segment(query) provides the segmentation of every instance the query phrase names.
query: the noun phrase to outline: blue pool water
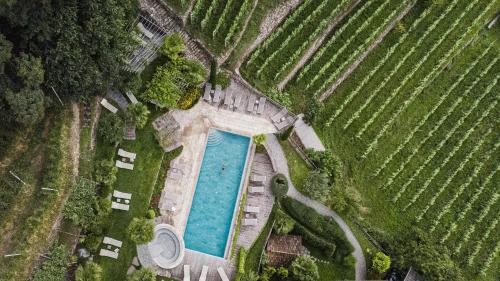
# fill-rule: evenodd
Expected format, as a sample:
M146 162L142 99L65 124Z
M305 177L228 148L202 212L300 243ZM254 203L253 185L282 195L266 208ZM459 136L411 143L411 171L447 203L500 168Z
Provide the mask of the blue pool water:
M214 129L210 129L206 147L195 192L184 235L185 246L189 249L220 257L224 257L225 250L232 222L239 191L251 138Z

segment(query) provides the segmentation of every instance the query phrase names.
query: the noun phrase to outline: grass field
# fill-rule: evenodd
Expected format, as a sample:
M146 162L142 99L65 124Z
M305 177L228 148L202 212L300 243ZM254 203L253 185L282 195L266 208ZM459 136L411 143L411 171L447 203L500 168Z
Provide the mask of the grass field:
M307 164L295 150L292 146L288 141L279 141L285 154L289 168L290 175L292 182L297 189L301 190L302 186L308 175L310 170Z

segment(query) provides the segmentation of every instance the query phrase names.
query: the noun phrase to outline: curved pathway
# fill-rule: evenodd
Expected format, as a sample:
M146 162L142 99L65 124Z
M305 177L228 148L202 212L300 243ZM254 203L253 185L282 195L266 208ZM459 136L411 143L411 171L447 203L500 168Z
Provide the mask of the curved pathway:
M276 137L272 134L268 134L265 146L271 159L273 166L277 172L284 174L287 178L289 183L289 190L287 195L294 199L315 210L322 215L332 217L344 232L348 240L354 248L354 252L352 253L356 260L355 269L355 280L361 281L362 280L366 280L366 263L361 246L360 245L350 228L338 214L329 208L317 201L310 199L299 192L293 185L290 178L287 161L284 153Z

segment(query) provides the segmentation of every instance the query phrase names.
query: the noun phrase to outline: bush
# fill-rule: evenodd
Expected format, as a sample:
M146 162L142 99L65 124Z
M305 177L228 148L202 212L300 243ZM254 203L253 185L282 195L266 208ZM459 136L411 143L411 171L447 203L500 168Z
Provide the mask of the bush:
M118 169L115 165L115 163L111 160L102 160L96 164L95 169L95 180L98 182L102 183L107 189L111 188L115 182L117 178L116 175L118 171ZM108 192L102 192L103 197L107 196L109 192L110 191L108 190Z
M381 252L377 252L373 258L372 261L372 267L376 272L380 274L384 273L389 269L391 264L391 260L390 257Z
M312 125L312 124L316 122L317 119L323 108L323 104L318 101L314 98L313 98L311 99L310 99L305 110L303 119L305 123Z
M123 125L124 127L123 120L116 114L107 113L99 120L98 134L101 138L109 144L113 145L118 143L122 140L123 132Z
M102 268L97 264L93 262L88 262L84 265L86 266L79 265L75 273L75 281L101 281L102 279Z
M272 100L276 102L277 102L283 106L288 109L292 108L292 101L288 92L281 92L279 91L275 88L274 88L267 92L267 96Z
M242 281L240 280L244 277L245 271L245 264L247 252L245 248L241 247L240 248L238 254L238 259L237 270L236 274L235 281Z
M253 139L254 143L259 146L263 146L266 141L267 138L265 134L260 134L253 137Z
M139 218L133 218L128 227L127 231L130 239L137 244L144 244L149 242L154 239L154 225L151 220Z
M329 257L333 257L335 255L336 251L336 245L333 243L329 242L322 238L316 235L310 231L304 226L299 223L295 223L294 228L294 232L296 232L302 236L305 242L306 242L315 247L319 249L321 249L325 256ZM337 258L341 259L344 258L340 256Z
M139 102L140 103L132 104L128 107L128 111L131 113L132 121L134 121L137 128L141 129L145 126L148 120L150 113L150 112L147 107L147 106Z
M276 174L271 180L271 189L273 193L278 199L281 198L285 197L287 193L289 188L288 185L288 181L286 177L282 174Z
M95 185L90 181L79 177L74 185L72 193L67 202L63 211L64 217L70 220L75 224L80 226L84 229L86 229L92 224L96 221L96 214L94 210L94 207L96 203L95 192Z
M316 151L312 149L307 149L305 152L307 156L313 163L317 167L327 174L330 178L330 182L334 182L336 178L340 177L342 172L342 164L339 158L330 150L320 151Z
M156 273L152 270L148 268L144 268L144 267L137 271L136 271L129 276L127 277L127 281L156 281Z
M278 139L281 141L287 141L290 136L292 133L294 129L294 125L290 126L283 132L279 134L278 135Z
M259 281L259 277L257 273L253 271L250 271L248 272L242 276L240 280L243 281Z
M91 252L95 253L98 251L99 247L100 246L103 239L103 235L98 234L94 233L92 233L83 238L83 239L82 243L85 248Z
M177 104L178 108L183 110L187 110L193 107L198 101L201 96L201 92L200 88L194 87L196 88L191 88L183 95L182 95Z
M273 229L274 229L275 233L281 235L285 235L289 233L293 230L295 225L295 221L286 214L280 209L277 210L277 211Z
M156 216L155 211L153 209L149 209L146 215L147 218L150 219L154 219Z
M159 50L160 53L168 58L173 61L177 59L185 49L184 41L180 35L176 33L173 33L173 34L165 36L164 39L163 43Z
M219 71L216 76L216 85L221 85L221 88L224 89L228 88L230 86L231 80L230 76L227 72L223 71Z
M299 281L315 281L319 279L319 275L318 268L315 262L311 257L307 256L298 256L292 263L290 269L291 270L293 279Z
M34 276L33 281L45 281L64 280L67 272L67 268L70 262L70 255L68 249L63 245L59 245L52 249L49 255L51 257L44 261L39 269L35 272Z
M311 171L304 182L302 188L304 193L312 199L324 202L326 201L330 192L329 180L327 175L321 171Z

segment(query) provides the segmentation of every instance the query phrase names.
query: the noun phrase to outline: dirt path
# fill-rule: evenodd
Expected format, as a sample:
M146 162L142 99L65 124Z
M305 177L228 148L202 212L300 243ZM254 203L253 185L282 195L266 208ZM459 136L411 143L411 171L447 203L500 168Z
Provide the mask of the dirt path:
M402 18L409 12L416 2L417 1L412 1L398 16L390 22L390 23L384 30L370 46L354 61L334 83L331 87L324 92L319 98L319 101L323 102L327 98L331 95L340 84L347 79L350 75L366 58L383 40L387 34L391 31Z
M102 107L100 105L101 97L97 97L94 99L95 103L94 105L95 109L95 113L91 122L91 137L90 150L93 151L96 145L96 137L97 125L101 112Z
M297 73L309 60L317 51L321 46L333 29L344 19L346 15L350 14L353 9L362 1L360 0L355 0L350 3L348 7L346 8L337 16L333 20L322 33L313 43L311 46L284 79L278 84L277 89L282 90L286 85Z
M259 34L257 37L238 60L235 66L235 71L239 76L239 69L241 65L249 54L273 32L276 28L292 10L293 10L304 0L288 0L268 13L262 22L260 28Z

